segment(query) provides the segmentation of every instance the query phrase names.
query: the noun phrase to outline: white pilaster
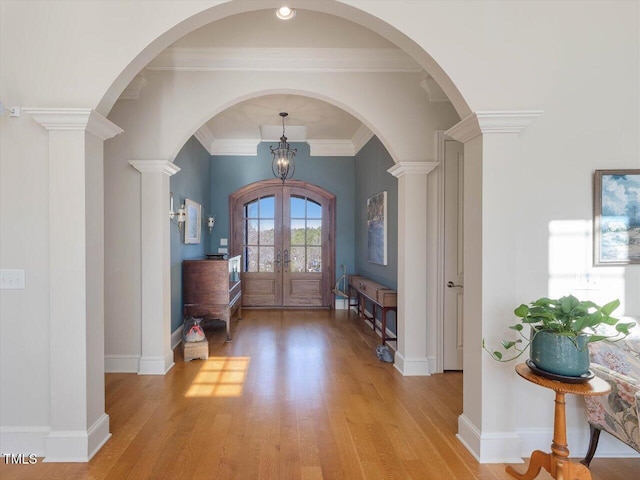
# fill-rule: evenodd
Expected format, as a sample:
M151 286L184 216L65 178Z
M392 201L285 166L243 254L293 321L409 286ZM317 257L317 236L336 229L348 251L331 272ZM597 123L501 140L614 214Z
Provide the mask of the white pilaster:
M174 364L171 346L171 302L170 265L169 198L170 176L178 172L180 168L168 160L133 160L128 162L141 173L141 254L142 294L141 298L142 312L142 345L138 373L164 375Z
M26 108L22 112L29 114L49 131L49 236L50 270L50 428L45 441L46 461L87 462L109 438L109 417L105 414L104 393L104 247L103 141L121 132L120 128L91 109L65 108L44 109Z
M517 241L518 191L519 171L518 167L519 133L543 112L537 111L498 111L473 113L447 131L447 135L465 144L464 169L464 263L465 280L464 307L464 393L463 414L460 419L458 436L481 462L515 462L520 460L520 440L515 430L516 408L509 387L514 380L513 365L497 363L482 352L481 342L484 337L489 344L498 344L506 331L514 306L518 304L517 291Z
M439 164L436 162L400 162L387 171L398 178L398 316L398 347L395 366L403 375L430 375L427 347L426 286L427 273L425 268L413 268L413 265L426 265L427 247L426 243L427 227L427 175Z

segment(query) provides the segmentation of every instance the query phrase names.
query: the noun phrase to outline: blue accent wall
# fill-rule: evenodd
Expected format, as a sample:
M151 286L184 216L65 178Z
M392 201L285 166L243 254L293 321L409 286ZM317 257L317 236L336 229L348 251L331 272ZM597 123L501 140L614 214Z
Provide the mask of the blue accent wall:
M398 226L398 179L386 171L395 164L389 154L378 138L374 136L358 153L355 157L355 223L356 227L355 236L356 270L359 275L365 276L390 288L397 290ZM367 224L367 199L383 191L387 191L387 266L379 265L368 261ZM396 332L395 319L390 312L387 326L391 331Z
M209 243L209 233L206 224L206 217L210 212L210 155L195 137L191 137L178 154L174 163L182 169L170 178L170 189L174 196L174 210L177 210L186 197L202 204L202 225L201 242L197 244L185 244L183 233L178 231L177 226L172 224L170 228L171 252L171 332L175 331L183 323L182 306L182 261L186 259L198 259L204 257Z
M336 277L340 276L339 265L345 264L348 272L353 273L355 269L355 251L354 200L355 164L354 157L334 157L310 156L310 146L306 143L291 143L291 147L297 149L295 174L293 178L319 186L336 195ZM210 173L211 177L211 198L212 212L217 216L209 248L211 253L217 253L221 238L227 238L230 243L229 230L229 195L239 188L257 181L274 178L271 168L272 156L268 147L276 143L261 142L258 146L257 156L213 156Z

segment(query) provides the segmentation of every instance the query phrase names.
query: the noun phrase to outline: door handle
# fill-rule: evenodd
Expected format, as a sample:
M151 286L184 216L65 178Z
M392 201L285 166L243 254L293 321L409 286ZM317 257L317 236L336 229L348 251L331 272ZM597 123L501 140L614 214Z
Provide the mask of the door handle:
M276 271L279 271L280 266L281 262L281 253L282 252L278 251L276 256L276 260L274 262L276 265Z
M463 285L454 284L454 282L450 281L448 281L446 285L449 288L463 288Z
M284 261L285 273L287 273L288 265L290 261L289 258L289 253L287 249L285 249L284 252Z

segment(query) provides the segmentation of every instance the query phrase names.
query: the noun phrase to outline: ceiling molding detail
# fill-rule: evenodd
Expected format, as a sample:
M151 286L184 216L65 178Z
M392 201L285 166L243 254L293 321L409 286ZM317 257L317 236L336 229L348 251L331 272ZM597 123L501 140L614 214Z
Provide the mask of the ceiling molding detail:
M137 170L142 173L163 173L171 176L180 171L180 167L179 167L169 160L161 160L149 159L147 160L130 160L129 163L131 165Z
M213 142L209 151L211 155L222 156L257 156L257 147L261 140L259 139L215 139Z
M310 156L348 156L350 157L355 156L355 152L354 143L350 140L328 139L308 139L307 142L310 147Z
M445 103L450 101L445 93L436 82L430 75L426 75L424 79L421 81L420 86L426 91L428 96L429 102L436 103Z
M389 173L398 178L405 175L426 175L432 172L435 168L439 166L440 162L399 162L388 170Z
M325 72L376 72L399 73L416 73L422 71L422 67L401 49L395 48L257 48L243 47L235 48L219 47L201 48L169 47L152 60L146 68L150 70L197 71L302 71Z
M307 126L286 125L285 129L285 133L288 142L303 142L307 141ZM274 125L262 125L260 128L261 140L267 142L279 142L280 138L282 135L282 126Z
M203 124L194 134L195 137L208 152L211 155L213 155L213 144L215 139L211 131L206 124Z
M119 100L138 100L140 97L140 92L148 83L143 74L138 74L130 83L125 89L121 95L120 94Z
M27 107L22 109L22 112L33 116L34 120L48 130L79 130L86 131L104 140L111 138L118 134L122 133L123 129L92 109L84 108L37 108Z
M460 142L465 143L482 134L507 134L519 133L543 114L543 110L524 110L520 111L480 111L471 114L445 132L446 135Z
M354 155L358 153L371 139L374 135L372 131L367 127L363 124L361 124L356 131L353 136L351 140L353 147L354 151Z

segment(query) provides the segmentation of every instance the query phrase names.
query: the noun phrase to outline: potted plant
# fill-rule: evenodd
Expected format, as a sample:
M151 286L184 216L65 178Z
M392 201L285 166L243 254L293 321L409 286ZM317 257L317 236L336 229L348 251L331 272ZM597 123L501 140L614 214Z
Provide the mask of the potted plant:
M581 377L589 373L589 357L588 344L597 341L619 341L627 336L634 323L623 323L610 315L621 305L618 299L601 306L589 301L581 301L570 295L557 299L541 298L528 304L523 304L515 309L514 314L521 320L508 328L516 331L522 337L515 340L502 340L503 351L513 351L515 355L506 359L501 351L487 349L483 339L483 347L495 360L503 362L510 361L522 355L531 343L530 359L538 369L557 375L569 377ZM530 332L525 332L525 324L531 327Z

